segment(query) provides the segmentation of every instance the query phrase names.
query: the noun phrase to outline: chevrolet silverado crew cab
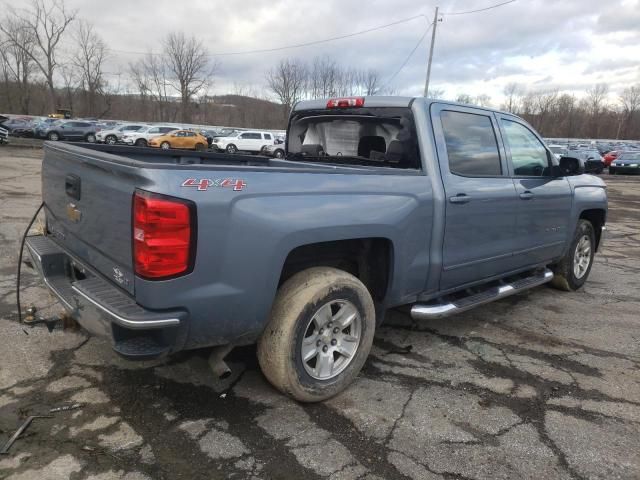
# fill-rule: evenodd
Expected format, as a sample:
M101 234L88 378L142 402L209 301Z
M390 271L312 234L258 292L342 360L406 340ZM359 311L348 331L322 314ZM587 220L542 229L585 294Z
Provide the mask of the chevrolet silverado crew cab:
M284 159L205 152L162 151L123 146L46 143L42 171L42 191L46 221L45 235L28 237L28 247L47 284L74 318L88 331L110 338L114 351L129 359L145 359L203 347L216 347L219 361L234 346L257 343L258 360L265 375L276 388L300 401L318 401L337 394L355 378L369 354L375 330L390 308L408 305L414 319L427 320L459 312L549 282L567 291L579 289L586 281L602 237L607 211L606 187L600 178L584 173L576 158L556 159L532 127L516 116L483 108L418 98L382 97L350 98L298 102L290 115Z

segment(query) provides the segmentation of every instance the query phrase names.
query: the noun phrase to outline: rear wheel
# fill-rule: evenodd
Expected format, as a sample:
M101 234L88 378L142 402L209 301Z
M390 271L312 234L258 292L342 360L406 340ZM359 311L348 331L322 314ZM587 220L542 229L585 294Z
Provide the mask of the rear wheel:
M277 389L299 401L306 402L322 401L335 395L345 389L359 373L366 360L372 344L375 328L375 309L371 295L359 279L344 271L327 267L315 267L300 272L289 279L280 287L273 306L268 324L258 343L258 359L264 375Z
M91 143L95 143L96 139L95 135L91 133L89 134L87 134L85 138L86 142Z
M135 145L139 147L146 147L147 145L147 143L145 139L138 139L137 141L136 139Z
M595 251L595 234L593 226L588 220L580 219L573 240L569 249L564 258L557 264L551 267L554 273L554 277L551 283L555 288L566 291L574 291L582 287L588 278L593 262Z
M237 153L238 149L237 148L234 144L229 144L226 148L226 152L232 154Z
M166 142L162 142L160 146L161 148L167 150L171 148L169 142L164 141Z

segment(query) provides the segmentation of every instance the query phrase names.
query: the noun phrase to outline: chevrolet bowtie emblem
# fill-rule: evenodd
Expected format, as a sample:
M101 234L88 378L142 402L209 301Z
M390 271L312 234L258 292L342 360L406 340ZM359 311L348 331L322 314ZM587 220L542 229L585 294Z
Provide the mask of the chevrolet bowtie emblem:
M67 216L72 222L77 223L81 220L82 214L81 212L74 203L69 203L67 206L66 210Z

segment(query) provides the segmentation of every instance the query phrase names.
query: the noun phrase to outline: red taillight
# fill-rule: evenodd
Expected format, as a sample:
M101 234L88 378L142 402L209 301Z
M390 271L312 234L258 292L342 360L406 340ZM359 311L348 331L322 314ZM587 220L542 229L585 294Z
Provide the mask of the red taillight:
M156 279L175 276L186 273L190 270L194 251L193 236L195 225L192 225L194 217L191 206L188 202L176 199L138 191L134 194L133 209L133 251L135 274L145 278Z
M365 101L364 97L346 97L344 98L337 98L328 100L326 108L330 109L333 108L342 108L359 107L363 107Z

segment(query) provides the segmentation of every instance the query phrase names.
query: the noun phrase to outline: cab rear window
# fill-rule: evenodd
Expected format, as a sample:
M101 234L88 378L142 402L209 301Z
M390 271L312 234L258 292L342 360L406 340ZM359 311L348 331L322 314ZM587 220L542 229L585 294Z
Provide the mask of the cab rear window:
M338 164L375 166L405 169L420 169L420 160L416 130L412 112L409 107L377 107L373 108L349 108L303 111L295 113L291 117L287 139L288 160L307 161Z

